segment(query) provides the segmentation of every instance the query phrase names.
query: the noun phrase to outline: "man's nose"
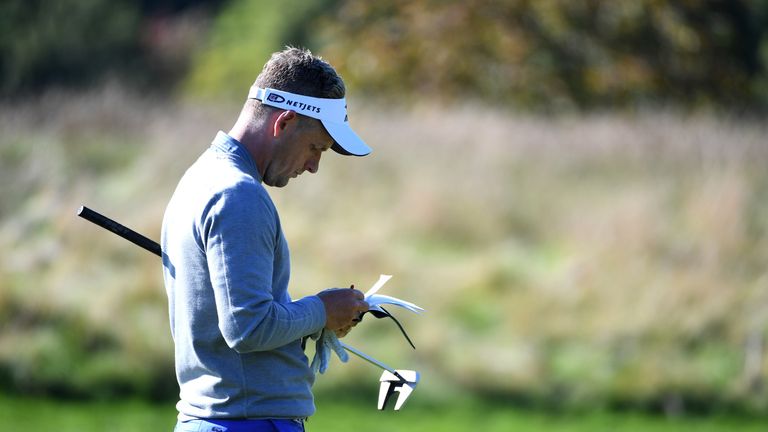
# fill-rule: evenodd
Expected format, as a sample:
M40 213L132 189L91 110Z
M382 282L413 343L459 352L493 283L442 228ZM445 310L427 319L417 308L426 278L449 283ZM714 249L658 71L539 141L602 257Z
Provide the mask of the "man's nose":
M304 167L305 170L308 171L313 174L316 173L319 169L320 156L319 156L311 158L307 161Z

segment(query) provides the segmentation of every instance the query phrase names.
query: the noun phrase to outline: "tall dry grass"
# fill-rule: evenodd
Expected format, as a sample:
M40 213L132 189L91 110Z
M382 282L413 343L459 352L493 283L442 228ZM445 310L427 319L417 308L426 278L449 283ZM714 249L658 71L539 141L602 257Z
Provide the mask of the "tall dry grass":
M318 174L302 176L283 189L269 190L279 208L293 256L292 291L296 297L334 286L370 286L381 272L395 275L384 291L426 307L423 317L398 313L418 347L414 353L389 323L367 321L348 337L350 343L389 363L423 370L425 393L438 397L462 389L529 402L588 407L633 404L680 409L725 406L767 410L765 340L768 321L768 169L768 135L763 121L659 112L538 117L475 106L394 108L352 104L354 125L376 151L363 159L325 155ZM201 106L148 99L110 87L102 91L84 95L54 94L23 105L0 107L0 244L4 253L0 265L0 362L4 386L35 391L64 388L61 392L173 394L172 355L159 262L154 257L73 216L81 202L157 239L164 205L185 168L204 150L217 130L230 128L239 106ZM368 365L352 360L348 366L335 365L317 386L330 389L355 377L375 381Z

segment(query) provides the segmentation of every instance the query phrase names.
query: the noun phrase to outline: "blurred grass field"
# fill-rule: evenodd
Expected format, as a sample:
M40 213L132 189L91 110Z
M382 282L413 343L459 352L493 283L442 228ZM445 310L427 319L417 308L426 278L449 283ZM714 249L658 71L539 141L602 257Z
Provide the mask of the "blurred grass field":
M476 403L454 403L438 406L409 406L398 412L378 412L373 405L347 400L340 402L319 401L317 414L305 424L308 431L323 431L352 432L364 428L370 432L408 431L413 432L437 430L447 432L474 430L493 432L517 431L522 432L546 431L561 432L642 432L651 430L661 432L682 432L694 429L701 432L764 431L764 421L760 419L725 416L710 418L680 418L670 419L645 414L597 412L574 414L557 414L516 410L494 405L480 405ZM0 397L0 417L4 426L34 431L83 432L112 431L116 432L171 431L175 422L175 412L172 405L153 404L140 400L126 400L115 402L91 402L55 401L40 399Z
M335 286L369 287L381 273L394 274L385 291L427 308L424 316L398 314L418 348L413 352L389 323L368 321L348 337L348 342L388 364L420 370L425 378L414 398L440 403L462 394L510 401L509 406L597 411L628 408L668 414L767 413L765 339L768 326L768 136L764 120L669 112L535 116L476 106L417 106L403 109L352 102L352 122L376 151L363 160L325 155L318 174L300 177L283 190L269 190L280 211L293 259L292 292L295 298ZM150 100L110 86L87 94L53 93L21 104L0 106L0 323L0 389L10 394L106 399L133 397L161 400L163 415L146 414L148 423L171 413L176 387L160 265L155 257L74 216L83 203L157 240L164 207L184 169L205 149L217 130L228 130L241 107ZM481 420L489 431L540 421L551 430L588 430L534 416L534 420L501 407L484 421L475 409L450 406L457 417L417 410L386 418L411 418L419 428L445 430ZM328 393L350 382L375 382L379 375L365 363L352 361L346 366L335 365L318 381L317 390ZM330 406L328 413L383 428L387 421L355 416L350 408ZM333 426L321 413L309 425L325 431ZM647 419L661 430L675 430L677 423ZM610 428L611 416L607 425L593 424L591 430L644 430ZM98 415L75 404L70 411Z

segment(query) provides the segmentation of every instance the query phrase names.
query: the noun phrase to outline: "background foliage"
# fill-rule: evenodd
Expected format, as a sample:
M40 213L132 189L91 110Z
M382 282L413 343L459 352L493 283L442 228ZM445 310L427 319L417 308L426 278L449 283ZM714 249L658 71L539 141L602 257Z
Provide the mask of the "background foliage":
M355 93L379 98L454 101L468 98L538 110L626 107L665 104L693 107L765 108L768 101L768 33L768 0L612 1L521 0L417 1L362 2L338 0L272 2L268 0L125 2L60 0L45 8L37 1L8 0L0 8L0 88L6 96L50 85L84 85L114 73L157 89L173 88L190 68L179 89L196 97L232 97L252 82L264 57L290 43L314 48L332 60ZM211 27L206 18L219 10Z
M468 2L398 1L381 3L374 6L352 1L344 2L337 15L325 18L323 26L332 56L342 59L341 67L351 81L361 88L381 92L395 92L406 87L414 97L459 98L469 95L502 103L512 102L523 107L569 107L630 106L664 101L691 105L708 104L749 105L766 102L766 83L765 66L768 59L768 2L694 0L690 1L667 1L645 0L628 2L547 0L543 1L507 0L493 2L477 0Z
M180 0L138 1L116 0L4 0L0 6L0 96L11 97L29 96L49 87L64 87L87 88L108 79L118 79L154 92L162 91L164 86L179 79L188 65L188 57L207 27L206 15L217 8L221 1Z

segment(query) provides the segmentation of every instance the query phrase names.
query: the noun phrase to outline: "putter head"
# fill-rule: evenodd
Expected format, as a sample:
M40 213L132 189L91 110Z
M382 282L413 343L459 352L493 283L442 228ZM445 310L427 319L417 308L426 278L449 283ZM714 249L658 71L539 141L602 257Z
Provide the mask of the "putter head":
M394 409L396 411L400 409L415 388L420 378L420 373L410 370L396 370L397 375L385 370L380 379L380 389L378 403L378 409L383 411L391 396L397 391L399 394Z

